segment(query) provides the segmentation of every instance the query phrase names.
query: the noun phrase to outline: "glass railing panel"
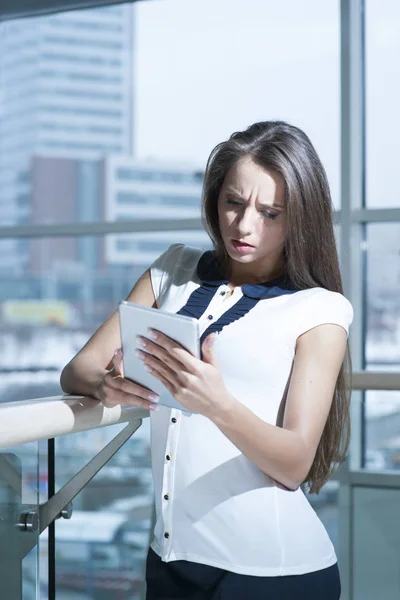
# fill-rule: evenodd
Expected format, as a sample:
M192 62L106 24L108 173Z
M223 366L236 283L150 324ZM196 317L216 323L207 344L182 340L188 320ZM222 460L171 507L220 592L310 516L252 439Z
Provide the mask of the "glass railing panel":
M145 561L149 542L153 505L152 477L150 468L149 429L148 419L144 419L142 425L114 456L82 490L74 500L72 517L68 520L61 519L56 521L56 578L57 600L139 600L143 589ZM56 492L64 485L114 438L125 425L117 425L56 438Z
M10 600L38 600L42 598L41 594L39 572L39 552L38 548L39 530L38 508L40 479L39 474L39 446L37 442L0 450L0 569L1 597Z

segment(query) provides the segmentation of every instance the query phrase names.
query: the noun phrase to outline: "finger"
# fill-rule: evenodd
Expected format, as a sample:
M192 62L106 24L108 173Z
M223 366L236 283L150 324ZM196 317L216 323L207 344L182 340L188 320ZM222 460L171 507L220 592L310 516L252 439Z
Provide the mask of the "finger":
M114 355L112 361L114 372L115 375L124 377L123 370L123 353L121 348L119 348L115 350Z
M126 405L131 406L135 406L149 410L154 411L159 409L159 406L157 402L150 402L141 398L137 397L132 397L132 396L128 394L128 395L124 396L123 404Z
M124 393L121 393L116 396L114 395L109 398L107 396L102 402L103 405L108 408L113 408L118 405L127 406L132 406L145 409L146 410L155 411L160 409L158 403L152 402L147 401L143 399L133 395Z
M152 348L152 350L161 352L163 351L169 353L176 348L180 348L184 351L186 351L178 342L156 330L148 329L148 338L142 336L138 336L138 342L143 341L146 345L146 351L147 347Z
M148 349L158 357L160 357L160 347L164 350L163 359L171 357L177 362L179 363L179 368L182 369L182 365L188 372L197 373L199 360L181 345L179 343L167 336L157 330L149 329L148 334L150 339L142 337L141 339L146 343L146 352Z
M156 366L162 365L167 366L169 370L177 375L179 373L184 370L184 365L178 360L174 357L166 350L153 344L148 343L145 350L137 350L137 356L143 361L145 365Z
M156 370L157 369L152 369L152 373L166 388L170 393L174 395L176 393L176 389L169 379L164 376L161 372Z
M110 373L105 375L104 382L106 387L111 387L110 393L114 394L118 392L127 394L131 396L136 396L142 399L149 400L156 403L159 399L159 395L151 390L133 382L120 376L115 377Z
M173 339L157 330L150 328L148 330L148 338L152 340L158 342L156 343L162 346L167 347L169 347L167 346L172 343L174 344L178 344Z
M173 393L176 391L179 386L177 374L175 373L165 365L156 359L152 359L150 358L148 363L146 360L146 366L150 373L164 384L167 389Z
M163 337L168 341L161 340L166 346L161 346L142 336L138 336L138 342L140 348L145 350L141 350L145 359L150 356L156 357L160 362L169 366L171 370L178 374L184 370L194 373L197 366L196 361L197 359L190 354L187 350L177 343L166 336Z
M214 354L213 345L217 335L216 333L210 333L205 339L202 345L203 361L210 364L218 368L218 364Z

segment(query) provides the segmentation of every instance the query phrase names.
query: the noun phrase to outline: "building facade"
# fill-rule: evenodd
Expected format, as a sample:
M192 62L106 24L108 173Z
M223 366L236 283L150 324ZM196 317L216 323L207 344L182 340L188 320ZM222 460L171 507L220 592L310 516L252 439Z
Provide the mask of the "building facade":
M133 154L133 56L134 27L132 5L127 5L79 11L45 17L17 20L1 24L0 47L0 185L2 192L0 198L0 225L12 225L37 222L37 217L32 209L32 178L34 157L60 157L86 161L97 160L109 154ZM0 255L0 271L23 272L29 261L25 246L16 240L3 240ZM62 222L62 207L59 212L53 210L53 221L49 217L41 222Z
M164 220L197 219L201 217L201 198L204 173L201 166L168 161L141 161L128 156L108 156L104 161L104 218L108 221L137 220ZM105 241L105 262L109 265L138 265L139 267L150 264L169 244L180 242L201 247L208 247L209 240L206 234L200 230L144 232L131 234L108 235Z

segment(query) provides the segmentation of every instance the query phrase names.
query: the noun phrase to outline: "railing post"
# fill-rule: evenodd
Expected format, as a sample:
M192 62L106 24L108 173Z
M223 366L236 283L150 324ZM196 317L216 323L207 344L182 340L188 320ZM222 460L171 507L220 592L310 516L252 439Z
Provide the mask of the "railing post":
M56 600L56 576L55 569L56 571L55 550L55 523L53 520L48 527L48 600ZM47 461L48 465L48 501L55 495L55 442L54 438L48 439L48 457Z

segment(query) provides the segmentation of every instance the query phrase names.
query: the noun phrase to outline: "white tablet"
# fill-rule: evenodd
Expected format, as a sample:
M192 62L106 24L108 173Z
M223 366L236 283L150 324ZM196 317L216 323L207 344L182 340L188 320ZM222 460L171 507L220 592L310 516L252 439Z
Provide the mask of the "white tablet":
M148 337L148 329L152 328L160 331L180 344L196 357L200 358L200 340L198 320L193 318L148 307L144 307L130 302L124 301L119 304L119 312L124 373L125 377L159 394L160 398L159 404L188 412L170 393L161 382L144 368L144 363L136 355L137 348L146 351L138 345L136 339L138 335Z

